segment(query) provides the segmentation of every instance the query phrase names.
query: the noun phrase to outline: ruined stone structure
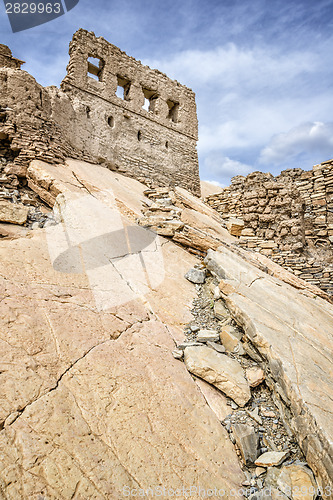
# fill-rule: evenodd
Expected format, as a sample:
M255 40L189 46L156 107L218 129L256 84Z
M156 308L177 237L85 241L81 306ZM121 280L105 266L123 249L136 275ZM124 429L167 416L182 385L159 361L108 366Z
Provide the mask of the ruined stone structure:
M198 131L196 112L195 95L190 89L170 79L159 71L148 68L102 38L96 38L94 34L80 29L74 36L70 46L70 61L68 67L68 73L60 86L73 103L79 102L83 108L85 125L81 140L88 153L96 157L106 159L107 164L142 180L148 179L163 185L172 183L186 187L196 194L200 193L196 144ZM61 113L60 108L57 112L59 118Z
M200 189L198 162L196 147L197 137L197 124L195 94L189 89L156 70L151 70L102 38L98 38L93 34L81 29L74 36L70 46L70 60L67 74L61 85L61 90L55 87L42 88L30 74L19 69L22 62L12 57L7 46L0 46L0 81L1 85L0 146L5 156L13 161L13 173L24 177L30 159L42 159L51 163L62 163L66 157L81 159L101 164L113 170L122 172L150 185L171 186L179 185L199 195Z
M13 57L11 51L6 45L0 44L0 67L6 67L16 69L20 69L22 64L25 62Z
M232 179L232 184L220 193L207 197L207 203L214 208L227 220L233 217L241 218L245 223L238 242L242 247L258 251L268 256L277 263L290 269L301 278L319 287L333 295L333 160L314 166L310 172L301 169L285 170L277 178L268 173L255 172L245 177L237 176Z

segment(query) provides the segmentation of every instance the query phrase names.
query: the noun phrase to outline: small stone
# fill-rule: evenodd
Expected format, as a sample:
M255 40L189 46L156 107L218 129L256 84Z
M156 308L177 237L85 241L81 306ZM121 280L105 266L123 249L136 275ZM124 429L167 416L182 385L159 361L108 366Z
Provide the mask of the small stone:
M275 418L276 416L276 415L273 411L269 410L261 409L261 415L268 418Z
M242 351L242 347L239 340L231 333L234 329L232 327L228 326L223 326L220 332L220 338L221 342L224 346L228 352L236 352L236 348L237 348L239 355Z
M172 351L172 354L175 359L182 359L183 355L183 350L179 349L174 349L176 350Z
M261 455L254 463L258 466L265 467L276 466L280 465L288 456L289 454L289 450L287 451L280 452L272 451L266 452Z
M219 300L214 303L214 315L217 319L222 320L226 319L230 316L229 312L226 308L221 300Z
M240 407L233 401L231 401L231 405L230 403L232 409L235 410L236 410Z
M0 200L0 222L12 223L13 224L23 225L27 220L28 215L29 211L29 208L23 205L19 204L12 203L4 200Z
M264 381L265 377L264 371L259 367L251 367L246 369L246 377L249 383L250 387L256 387L262 383Z
M187 341L189 342L184 341L184 342L177 345L177 349L179 349L183 350L188 347L197 347L202 346L202 343L194 341Z
M196 284L202 284L205 282L206 276L206 270L203 270L191 268L185 275L185 278L189 281Z
M196 332L200 330L200 327L198 325L192 324L194 325L190 325L190 329L192 332Z
M242 219L235 218L231 218L226 222L226 226L231 235L239 237L242 233L242 231L244 228L245 223L244 222Z
M259 436L255 431L253 427L245 424L234 424L232 427L232 431L236 441L237 445L240 449L241 455L245 464L251 464L255 461L258 456L258 452Z
M199 342L205 342L210 341L214 342L219 340L219 335L217 331L215 330L210 330L206 329L208 330L200 330L197 335L195 339Z
M247 411L248 415L260 425L262 425L262 420L259 415L259 409L258 407L251 411Z
M245 354L245 352L241 343L239 342L234 349L233 353L240 355L240 356L244 356Z
M208 341L207 342L207 346L208 346L212 348L216 351L221 353L225 353L226 351L225 347L222 345L214 342Z
M221 292L218 286L216 286L215 288L214 286L213 293L214 299L217 300L221 298Z
M256 477L258 477L265 473L266 471L266 469L262 467L256 467L255 472Z

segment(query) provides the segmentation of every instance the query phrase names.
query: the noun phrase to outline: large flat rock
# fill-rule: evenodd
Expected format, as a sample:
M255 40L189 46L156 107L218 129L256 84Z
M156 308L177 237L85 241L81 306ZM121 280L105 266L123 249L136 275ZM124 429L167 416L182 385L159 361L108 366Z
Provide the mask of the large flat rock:
M191 319L190 308L195 292L194 286L183 278L185 272L196 263L196 259L172 243L154 240L151 247L123 255L110 256L100 230L104 223L106 232L110 230L110 207L105 193L112 190L124 229L116 233L116 241L120 242L124 231L129 236L144 187L135 181L127 180L101 167L77 162L58 169L39 162L34 170L34 181L49 200L57 192L60 197L58 208L62 215L62 223L48 228L31 231L28 239L23 233L15 239L0 241L0 344L1 354L0 377L0 496L9 500L86 498L118 500L125 498L130 488L138 494L139 489L188 487L223 490L226 497L241 498L237 493L244 479L235 450L219 420L183 363L173 358L172 352L185 324ZM82 269L77 264L72 248L80 250ZM106 204L105 212L101 211L98 202ZM112 289L116 300L110 302ZM103 260L101 268L96 254ZM103 301L103 293L107 294L108 301ZM80 197L87 197L82 206ZM98 252L91 256L89 249Z
M235 360L228 357L224 354L219 353L212 349L206 346L194 346L185 348L184 357L184 361L188 370L192 373L212 384L219 389L226 395L234 400L238 405L243 407L251 398L251 394L249 386L244 376L244 372L240 364Z
M234 318L244 329L246 334L267 361L267 370L272 388L277 398L283 401L288 409L286 416L309 464L323 486L332 486L333 474L333 413L332 409L333 393L332 373L333 335L333 306L325 300L315 295L311 295L308 290L298 290L292 286L264 273L231 250L221 246L218 252L210 251L206 259L207 266L235 290L226 296L226 303Z

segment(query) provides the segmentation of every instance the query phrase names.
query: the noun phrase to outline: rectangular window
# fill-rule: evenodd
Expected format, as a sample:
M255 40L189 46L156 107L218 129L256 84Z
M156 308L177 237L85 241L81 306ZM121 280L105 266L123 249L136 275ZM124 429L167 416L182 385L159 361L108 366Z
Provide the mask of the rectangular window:
M157 91L144 88L141 90L143 91L144 99L144 103L142 107L144 109L149 112L155 113L155 107L158 97Z
M105 64L103 60L99 58L95 58L90 56L89 58L88 56L88 76L98 81L102 81L102 75L104 67L104 63Z
M178 122L179 104L180 103L171 100L167 100L167 102L169 110L168 115L167 117L176 124Z
M131 84L131 82L125 78L122 77L118 75L117 80L117 85L116 96L124 100L129 100L129 95Z

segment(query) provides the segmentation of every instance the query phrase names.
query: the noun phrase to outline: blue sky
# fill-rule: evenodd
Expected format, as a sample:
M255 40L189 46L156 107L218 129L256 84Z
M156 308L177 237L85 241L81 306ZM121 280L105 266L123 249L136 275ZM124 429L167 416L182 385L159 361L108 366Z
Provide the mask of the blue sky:
M42 85L58 85L63 78L68 60L68 45L73 33L80 27L93 31L98 36L102 36L144 63L159 69L196 91L199 125L199 139L198 148L201 178L227 185L233 175L245 175L255 170L268 171L275 174L286 168L300 167L304 169L333 157L333 0L227 0L213 1L185 0L181 1L139 0L80 0L79 4L64 16L38 27L19 33L12 34L3 4L0 4L0 18L1 42L9 45L15 56L28 62L23 68L30 72Z

